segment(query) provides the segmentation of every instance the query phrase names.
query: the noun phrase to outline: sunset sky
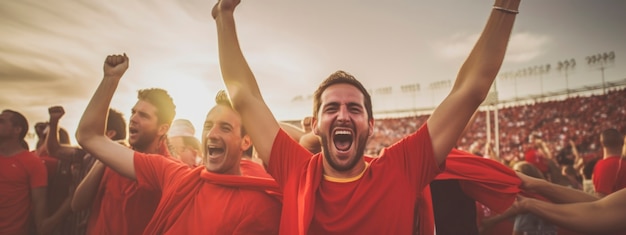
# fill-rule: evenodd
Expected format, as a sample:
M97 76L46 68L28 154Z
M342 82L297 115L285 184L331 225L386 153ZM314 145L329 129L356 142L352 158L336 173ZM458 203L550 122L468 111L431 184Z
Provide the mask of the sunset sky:
M0 1L0 109L13 109L27 115L32 131L34 123L48 120L47 107L62 104L68 111L61 123L72 135L86 105L102 77L102 63L107 54L127 53L130 58L130 67L121 82L111 106L123 112L127 120L136 99L136 91L143 88L160 87L169 91L177 106L177 118L187 118L199 129L217 91L224 88L219 71L215 25L209 13L215 1L185 0L169 1L21 0L19 1ZM373 91L375 111L431 107L439 103L449 90L448 85L432 89L430 84L454 79L459 68L475 42L485 23L494 1L483 0L390 0L386 1L356 0L243 0L235 14L242 49L258 80L266 101L279 120L296 120L310 114L312 101L308 97L325 77L339 69L352 73ZM570 88L601 84L602 77L599 68L587 65L585 57L601 53L613 52L616 58L606 66L604 77L607 82L623 81L626 77L626 23L626 1L616 0L591 1L587 0L522 1L501 74L526 68L550 64L552 69L546 74L496 80L500 99L563 90L567 81ZM566 72L556 70L558 61L576 60L576 66ZM400 86L420 83L420 90L412 93L401 92ZM391 87L391 94L383 94L376 91L386 87Z

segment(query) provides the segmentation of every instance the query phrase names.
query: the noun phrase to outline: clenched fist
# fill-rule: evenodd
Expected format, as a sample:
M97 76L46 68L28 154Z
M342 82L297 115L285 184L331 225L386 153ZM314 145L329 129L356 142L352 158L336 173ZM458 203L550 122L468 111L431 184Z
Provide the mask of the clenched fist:
M109 55L105 60L103 69L104 71L104 76L107 77L112 77L121 78L122 76L128 68L129 64L129 59L125 53L122 55Z
M64 108L61 106L53 106L48 109L50 120L56 120L58 121L65 113Z

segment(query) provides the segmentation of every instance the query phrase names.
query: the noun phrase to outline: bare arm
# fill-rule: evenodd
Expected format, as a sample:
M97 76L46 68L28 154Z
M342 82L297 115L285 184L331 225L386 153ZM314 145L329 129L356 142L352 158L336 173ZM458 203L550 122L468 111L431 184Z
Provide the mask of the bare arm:
M47 214L47 187L39 187L31 189L31 200L33 207L33 216L37 230L37 234L42 235L40 234L44 234L44 228L43 224Z
M304 130L291 124L286 123L282 122L279 122L279 126L293 139L297 142L301 141L300 140L305 134Z
M473 114L486 97L491 86L501 66L515 19L515 15L501 10L493 9L482 33L469 56L460 69L453 87L450 93L435 110L427 122L436 161L440 164L444 161L449 152L454 146L458 138ZM517 10L520 2L519 0L496 0L494 5L508 9Z
M77 187L72 199L71 204L72 211L78 211L83 210L88 208L92 205L97 193L100 182L104 174L105 168L104 164L96 160L88 173L85 177L80 183Z
M570 140L569 143L571 147L572 153L574 157L574 168L576 172L580 172L581 168L585 167L584 166L584 160L580 155L577 149L577 147L574 141Z
M104 76L87 107L78 125L76 136L79 144L88 152L94 155L96 158L122 175L131 179L136 179L135 174L133 156L133 151L111 140L105 136L105 128L108 109L113 95L122 76L128 67L128 56L114 55L106 58L104 65Z
M522 188L526 189L532 192L535 192L556 203L568 203L585 202L589 202L597 200L599 198L580 190L576 189L552 183L545 180L539 179L534 178L523 174L518 172L517 175L522 181Z
M31 190L31 198L33 206L33 210L37 232L38 235L49 234L60 224L67 215L71 212L69 204L71 197L66 198L66 199L60 207L51 216L47 217L47 187L38 187Z
M74 161L78 159L73 159L76 155L76 147L60 145L58 136L59 130L59 126L58 124L60 119L65 113L63 107L59 106L54 106L49 108L49 116L50 114L49 123L49 133L46 137L46 144L48 151L49 155L55 158L74 162Z
M573 230L595 234L599 233L620 231L626 230L626 212L626 190L623 189L604 198L591 202L564 204L554 204L530 198L521 198L520 203L522 208L547 220L559 226Z
M264 101L261 95L259 87L253 74L242 53L237 37L234 16L234 8L239 4L239 0L219 0L217 4L214 6L212 14L216 21L218 41L220 65L222 76L234 108L241 114L243 124L246 128L250 137L259 156L265 164L269 163L269 157L275 137L279 130L280 126Z
M312 132L310 132L305 134L300 138L299 143L302 146L312 153L318 153L322 151L321 148L321 141L319 137Z

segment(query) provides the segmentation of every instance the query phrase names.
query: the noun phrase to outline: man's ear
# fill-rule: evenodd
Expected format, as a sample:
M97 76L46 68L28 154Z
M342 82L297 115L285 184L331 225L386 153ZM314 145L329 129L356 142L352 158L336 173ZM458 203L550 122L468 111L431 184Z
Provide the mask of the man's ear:
M170 126L169 124L161 124L158 129L157 135L160 136L165 136L169 130Z
M117 132L114 130L107 130L105 133L105 137L106 135L109 139L114 140L112 139L116 136Z
M241 150L241 151L245 151L249 149L252 145L252 142L250 136L246 134L242 137Z
M311 122L311 126L312 130L315 135L319 135L318 124L318 119L316 117L312 117Z

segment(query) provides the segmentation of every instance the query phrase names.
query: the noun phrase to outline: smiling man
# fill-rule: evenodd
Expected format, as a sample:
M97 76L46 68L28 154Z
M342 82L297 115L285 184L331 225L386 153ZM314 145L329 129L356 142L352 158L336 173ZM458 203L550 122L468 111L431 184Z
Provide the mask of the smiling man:
M124 55L108 56L105 62L105 76L86 109L77 129L77 139L81 146L105 164L127 178L137 182L137 187L157 191L162 197L152 219L143 232L148 235L157 234L277 234L281 207L280 201L267 191L277 192L277 183L267 175L256 175L240 167L240 161L244 151L250 148L251 141L241 123L241 117L231 106L225 95L218 95L215 106L207 114L203 129L204 166L190 168L182 162L156 154L145 153L126 148L106 138L102 132L105 122L104 117L116 88L128 65L128 57ZM141 133L132 131L133 126L131 121L131 139L138 138ZM167 129L157 129L156 133L166 133ZM113 230L111 234L121 234Z
M435 177L441 170L447 156L472 115L485 98L502 63L520 0L496 0L483 32L468 58L461 68L452 90L419 130L382 151L379 157L367 163L363 156L367 141L373 132L374 121L371 97L363 85L354 76L342 71L334 72L321 84L314 94L312 129L322 140L322 153L314 155L290 138L281 128L263 99L258 84L241 51L235 28L234 11L240 0L219 0L212 12L217 28L220 64L223 79L234 107L240 114L259 156L268 166L268 171L283 189L283 207L280 234L409 234L413 232L415 201L418 195Z

